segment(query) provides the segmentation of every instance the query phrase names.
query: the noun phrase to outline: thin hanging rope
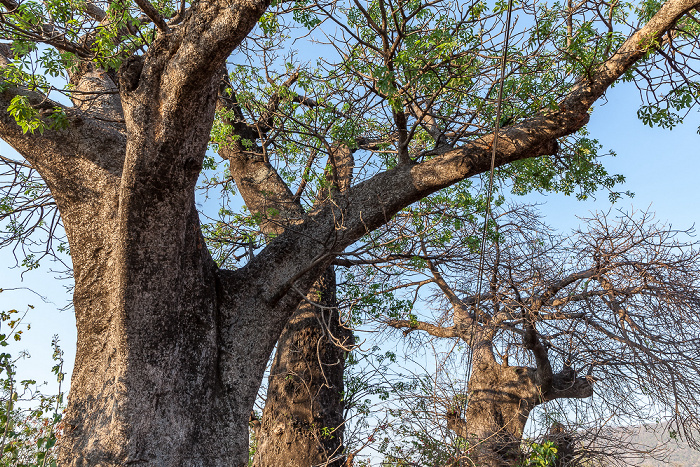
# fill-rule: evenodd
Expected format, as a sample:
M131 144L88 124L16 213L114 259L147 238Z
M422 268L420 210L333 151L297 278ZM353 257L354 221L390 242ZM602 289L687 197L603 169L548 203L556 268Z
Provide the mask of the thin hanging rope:
M502 101L507 54L510 36L510 30L512 6L513 0L509 0L507 12L506 25L506 33L503 53L501 59L500 76L500 80L497 98L496 117L490 170L485 217L482 234L479 269L477 284L477 290L476 313L478 318L483 270L485 258L485 249L487 228L488 220L491 214L490 206L492 199L492 194L495 163L500 126L500 122L502 107Z
M492 147L492 151L485 217L482 234L477 282L475 313L475 328L479 321L479 312L483 273L485 258L485 253L486 237L488 220L491 214L491 207L495 161L500 127L500 123L506 63L510 36L512 6L513 0L509 0L508 4L506 22L506 32L500 70L500 81L498 90L494 136ZM474 348L474 332L471 332L470 339L467 368L471 370L473 360Z

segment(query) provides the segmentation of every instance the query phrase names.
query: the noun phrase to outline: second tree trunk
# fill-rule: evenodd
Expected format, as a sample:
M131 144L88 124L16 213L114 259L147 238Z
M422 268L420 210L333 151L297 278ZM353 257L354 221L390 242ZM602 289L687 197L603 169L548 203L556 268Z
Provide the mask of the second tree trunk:
M330 266L300 305L280 337L270 375L266 402L262 418L256 430L256 452L253 466L258 467L299 467L324 466L337 467L343 465L344 399L343 377L345 364L345 350L352 340L352 332L341 325L337 307L335 271Z

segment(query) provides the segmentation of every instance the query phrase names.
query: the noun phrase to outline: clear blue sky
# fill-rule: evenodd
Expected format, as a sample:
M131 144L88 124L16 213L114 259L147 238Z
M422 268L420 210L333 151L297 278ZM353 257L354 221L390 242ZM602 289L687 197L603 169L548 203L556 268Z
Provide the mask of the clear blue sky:
M700 136L696 133L700 122L700 113L694 111L684 125L673 130L653 129L643 126L635 116L640 99L634 86L620 85L608 92L606 105L597 104L588 125L592 136L599 139L606 149L614 149L619 156L603 160L610 173L622 173L628 178L623 190L630 190L637 195L632 199L623 199L614 206L623 209L645 209L650 206L660 220L667 220L676 228L688 228L700 220L700 211L696 200L700 191ZM70 375L75 349L75 323L72 311L59 312L71 299L64 287L70 284L55 279L55 274L49 272L50 264L20 276L21 268L12 268L15 263L10 251L0 251L0 287L4 289L27 287L46 297L48 302L25 290L0 292L0 307L5 310L15 308L21 311L29 304L36 306L26 317L32 328L17 348L28 349L33 358L20 363L20 378L32 378L40 380L51 380L51 336L59 334L66 356L66 370ZM606 193L601 192L597 199L584 202L561 195L529 195L524 201L546 202L541 208L549 224L565 231L580 224L576 216L584 216L594 210L607 210L611 207ZM0 149L7 156L12 150L2 142Z
M622 198L612 207L622 209L649 209L657 213L657 219L670 221L674 228L687 228L700 220L700 208L697 203L700 192L700 137L697 133L700 122L700 113L696 110L690 114L683 125L670 130L646 127L635 117L640 101L638 91L629 82L607 91L607 104L595 107L588 126L592 137L599 139L606 149L613 149L618 156L604 158L603 163L610 173L620 173L626 176L626 183L620 188L635 193L634 198ZM611 206L604 191L596 199L582 202L573 198L559 195L527 196L528 200L547 203L542 208L548 223L560 229L569 229L579 225L577 217L595 210L608 210Z

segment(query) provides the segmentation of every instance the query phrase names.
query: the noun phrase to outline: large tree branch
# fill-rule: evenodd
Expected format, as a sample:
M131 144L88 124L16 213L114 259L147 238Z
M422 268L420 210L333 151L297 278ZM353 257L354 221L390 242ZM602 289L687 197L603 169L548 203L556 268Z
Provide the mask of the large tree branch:
M91 191L101 182L89 175L97 175L102 171L118 176L121 172L126 141L122 126L123 114L117 88L111 76L91 63L83 63L78 72L71 70L71 99L75 107L66 107L50 99L42 93L19 86L9 86L0 96L0 137L22 154L53 188L65 182L89 187ZM8 111L13 98L23 97L38 114L38 119L42 121L44 130L24 133ZM55 40L65 40L64 36L55 32L52 25L41 25L36 41L56 46L59 50L70 51L84 58L92 55L86 48L84 53L57 45ZM16 53L10 44L0 44L0 67L7 67L16 57ZM68 123L67 128L56 130L52 124L51 117L54 112L65 113ZM106 13L92 3L87 3L86 10L89 15L104 18ZM78 160L94 163L100 170L81 170L75 165ZM13 0L3 0L2 5L12 12L20 6ZM86 180L74 180L75 173L86 174ZM74 187L67 192L78 190Z
M440 189L469 177L489 170L493 135L487 135L453 150L449 150L425 162L414 165L403 165L375 176L313 210L304 222L286 232L272 243L256 258L255 263L270 261L283 265L268 282L271 291L265 298L274 302L289 292L294 281L305 273L316 261L330 262L336 254L365 234L384 224L401 209ZM500 132L495 164L499 166L522 159L556 153L557 149L556 139L579 130L589 119L588 110L613 82L645 55L651 42L663 36L683 14L700 5L700 0L669 0L646 25L625 42L615 54L598 68L591 79L582 79L561 102L558 109L544 111L518 124L505 128Z
M202 89L202 84L212 81L231 53L245 38L255 25L269 4L269 0L217 0L209 2L195 2L185 13L182 22L169 33L161 32L146 54L141 74L145 80L157 85L157 88L146 90L157 92L162 103L161 114L175 117L181 108L187 108L191 94L191 90Z
M532 352L535 358L537 383L545 392L551 388L553 380L553 374L551 364L549 360L547 348L541 342L537 333L534 323L528 321L528 318L525 318L525 332L523 336L523 343L524 347Z
M299 222L304 217L304 210L271 164L260 154L252 151L236 150L229 147L222 147L219 151L220 155L228 160L230 164L230 170L237 187L250 211L260 216L261 220L261 228L264 233L282 233L288 225Z
M169 28L164 19L152 4L147 0L135 0L136 3L146 16L157 26L159 30L165 33L169 32Z
M49 185L54 187L64 183L79 184L91 187L91 191L95 189L97 180L89 175L102 177L108 174L120 177L126 143L125 136L112 126L103 121L93 118L89 114L78 109L67 108L49 99L41 93L17 87L10 87L0 94L0 137L16 150L36 168ZM41 133L37 131L24 133L7 109L15 96L25 97L31 106L39 112L39 118L46 119L49 114L59 109L65 113L69 122L68 128L64 129L47 128ZM75 163L80 160L96 165L94 169L87 172L79 172L84 179L76 180Z
M215 0L208 2L194 2L185 12L181 23L172 26L168 32L160 31L144 55L133 55L123 62L119 71L119 88L129 135L124 173L129 181L125 194L145 189L156 178L159 186L169 186L175 191L190 192L194 189L209 140L217 98L219 74L231 53L249 33L268 6L268 0ZM183 197L177 210L182 212L189 201Z
M587 398L593 396L593 390L594 380L589 377L580 377L572 379L568 373L558 373L553 375L551 387L543 394L543 402L549 401L562 398Z
M242 139L255 140L257 136L255 129L243 121L243 115L235 102L222 98L219 103L237 115L236 121L226 121L236 138L231 138L219 147L219 155L224 159L229 161L230 171L238 189L250 212L260 216L262 231L267 234L280 234L291 224L297 223L304 217L304 210L299 201L294 195L264 154L261 148L245 148L242 143Z
M274 115L279 109L282 98L281 92L273 92L263 114L254 125L248 124L236 100L225 96L226 85L220 88L219 105L232 113L234 118L225 121L236 138L231 138L219 148L219 155L229 161L231 174L247 206L253 214L260 215L262 232L279 234L289 225L299 222L305 214L300 201L302 186L297 194L293 194L266 156L263 149L259 147L245 148L241 140L256 140L261 133L265 133L274 126ZM316 198L320 201L337 193L346 191L351 185L354 168L353 150L344 144L333 144L329 150L329 162L332 169L325 175L332 181L329 193L318 193ZM299 72L293 72L281 86L288 90L299 77Z
M447 338L460 338L468 342L470 338L456 326L443 327L421 321L411 320L390 320L386 322L387 325L396 329L403 330L404 335L408 335L411 331L418 330L423 331L434 337Z

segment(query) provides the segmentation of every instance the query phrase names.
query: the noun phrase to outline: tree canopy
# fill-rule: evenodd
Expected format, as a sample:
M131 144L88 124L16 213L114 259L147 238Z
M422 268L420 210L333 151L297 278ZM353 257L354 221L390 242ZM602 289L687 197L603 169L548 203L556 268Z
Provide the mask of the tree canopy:
M24 267L34 268L45 254L69 252L75 281L74 302L78 332L78 349L59 457L62 465L124 465L137 462L167 465L243 465L248 457L248 420L269 356L291 316L331 266L341 264L349 249L380 247L388 230L380 230L398 213L416 224L439 209L457 214L443 218L435 234L444 246L484 199L472 191L469 178L489 171L493 151L498 175L518 194L540 189L586 197L601 186L615 199L622 176L608 174L598 159L602 148L585 127L593 105L618 81L634 83L643 92L639 117L650 125L672 128L697 104L697 0L625 2L516 3L506 70L503 127L493 148L498 61L504 46L504 2L396 1L269 2L265 0L163 1L0 1L1 62L0 135L20 156L4 156L0 214L7 223L2 245L22 245ZM195 203L197 187L221 201L219 213L203 225ZM390 241L391 254L404 255L405 244ZM240 209L233 196L240 193L246 206ZM524 329L537 343L539 330Z

